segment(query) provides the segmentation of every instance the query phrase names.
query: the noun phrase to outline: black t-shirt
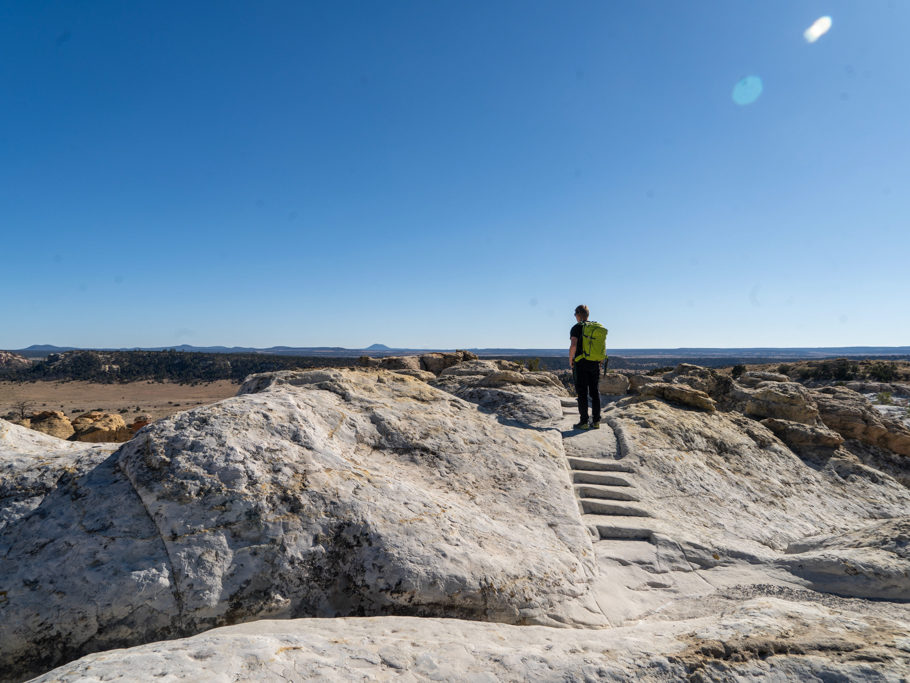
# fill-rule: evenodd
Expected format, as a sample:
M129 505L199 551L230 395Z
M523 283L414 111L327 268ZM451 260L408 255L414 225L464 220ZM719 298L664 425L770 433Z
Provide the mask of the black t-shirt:
M583 354L583 323L577 323L570 329L570 338L574 338L577 340L575 354L575 358ZM581 359L576 362L595 362L593 361L588 361L585 359Z

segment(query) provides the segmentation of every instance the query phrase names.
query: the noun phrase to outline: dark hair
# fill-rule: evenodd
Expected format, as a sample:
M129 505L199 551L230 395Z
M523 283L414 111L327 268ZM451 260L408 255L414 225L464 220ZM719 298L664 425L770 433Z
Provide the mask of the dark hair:
M587 321L589 317L589 308L585 305L578 305L575 310L575 314L580 316L583 321Z

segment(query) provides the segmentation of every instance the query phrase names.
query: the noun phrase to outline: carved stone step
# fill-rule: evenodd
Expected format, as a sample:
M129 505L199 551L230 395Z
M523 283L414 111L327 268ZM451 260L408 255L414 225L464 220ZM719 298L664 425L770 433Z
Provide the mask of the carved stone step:
M578 484L590 484L612 486L632 486L628 479L613 474L600 471L572 471L572 482Z
M596 538L622 540L644 540L651 541L655 530L646 523L643 524L634 518L624 517L616 517L612 518L595 515L584 515L582 519Z
M614 460L601 458L589 458L568 456L568 462L572 470L597 471L622 472L632 473L635 470L628 465Z
M634 487L625 486L621 487L590 484L577 484L574 486L576 494L579 498L591 498L630 501L638 501L640 498L629 490Z
M583 514L591 514L632 517L653 517L652 513L637 506L612 502L606 502L602 499L583 498L579 501Z

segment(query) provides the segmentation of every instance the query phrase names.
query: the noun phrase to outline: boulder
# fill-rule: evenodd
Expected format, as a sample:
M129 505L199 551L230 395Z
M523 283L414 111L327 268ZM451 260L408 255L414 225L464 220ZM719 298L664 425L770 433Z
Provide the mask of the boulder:
M358 365L362 367L373 368L380 368L388 370L421 370L420 356L414 355L408 356L391 356L376 358L365 356L361 356L358 360Z
M795 382L773 382L760 382L754 389L741 389L737 397L742 403L742 412L748 416L758 419L773 418L792 421L810 425L815 424L819 416L818 409L812 396L806 388Z
M613 396L624 395L629 391L630 385L630 380L626 375L616 372L607 372L599 381L599 393Z
M645 385L640 389L639 393L642 398L658 398L673 403L710 412L716 411L716 402L704 392L692 388L684 384L674 384L659 382Z
M235 397L158 420L90 471L66 478L45 496L40 509L9 524L0 534L0 574L5 592L0 605L0 670L33 674L89 652L184 636L222 625L265 618L394 614L463 618L520 624L603 625L607 622L591 595L595 569L591 538L579 515L558 431L521 428L500 421L471 404L410 377L387 372L316 370L253 375Z
M438 375L445 369L466 361L477 360L477 356L471 352L458 350L460 351L424 354L420 356L420 368Z
M760 422L767 427L786 444L797 452L818 448L827 449L836 449L844 443L843 437L824 426L813 426L791 421L772 418L766 418Z
M564 387L560 381L551 373L543 371L534 371L520 372L508 370L499 370L483 377L479 382L479 386L488 387L505 387L511 385L518 385L543 389L556 395L565 395Z
M152 416L147 414L136 416L136 418L127 427L130 432L130 438L136 434L139 430L152 422Z
M662 376L663 381L678 384L683 384L712 396L715 393L720 375L715 370L690 364L681 363L671 372Z
M388 357L379 359L379 367L389 370L421 370L421 362L419 357L415 355L410 356Z
M28 427L35 430L63 440L69 439L74 434L75 430L72 424L62 411L44 411L30 417Z
M628 376L630 383L630 389L632 393L639 393L642 389L642 388L651 384L663 382L660 378L644 374L632 374Z
M73 433L69 438L74 441L91 442L95 443L106 442L121 442L129 440L132 436L131 430L127 427L121 415L91 411L75 418L72 423Z
M475 360L465 361L446 368L439 373L439 378L450 377L472 376L476 377L489 375L503 369L497 361L489 360Z

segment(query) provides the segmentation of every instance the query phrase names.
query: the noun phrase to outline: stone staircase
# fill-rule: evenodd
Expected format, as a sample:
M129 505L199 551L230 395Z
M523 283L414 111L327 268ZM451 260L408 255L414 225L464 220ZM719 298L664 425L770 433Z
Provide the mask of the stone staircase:
M583 432L572 432L573 436L565 441L568 463L582 518L596 540L650 540L656 530L652 513L641 504L635 485L635 469L617 458L616 441L611 428L603 421L600 429ZM564 415L577 417L574 400L570 403L567 399L563 403Z

